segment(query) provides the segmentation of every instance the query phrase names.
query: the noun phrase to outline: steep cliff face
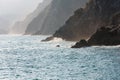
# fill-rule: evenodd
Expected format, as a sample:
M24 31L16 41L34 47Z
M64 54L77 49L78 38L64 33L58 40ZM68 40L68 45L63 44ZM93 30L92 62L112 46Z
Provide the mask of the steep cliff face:
M108 26L104 26L97 30L91 37L88 41L89 44L94 45L120 45L120 13L116 13L118 14L113 15L112 19L110 23L112 23Z
M30 22L37 16L41 14L43 16L44 13L47 13L45 11L48 6L51 2L53 0L44 0L44 2L39 4L35 11L28 15L23 21L19 21L15 23L12 27L10 31L10 33L19 34L24 34L27 27ZM38 21L41 22L43 21ZM42 16L41 18L43 18Z
M26 35L30 35L34 33L39 30L40 30L41 26L45 20L46 16L48 15L49 9L51 6L52 5L48 5L43 11L30 22L27 27L24 34Z
M98 28L102 26L106 26L106 25L110 24L111 16L120 11L120 0L90 0L87 4L85 8L78 9L74 14L74 15L70 17L62 27L58 30L57 30L53 36L56 37L60 37L66 40L70 40L74 41L73 40L77 41L81 39L86 39L90 37L96 30Z
M104 46L102 45L107 46L111 46L120 45L120 25L112 25L108 26L102 27L95 32L90 38L88 41L84 40L81 40L78 42L73 46L71 47L74 48L88 47L91 46Z
M60 28L69 17L70 16L72 15L74 11L80 7L81 7L89 0L53 0L50 7L49 6L49 10L45 19L44 18L44 23L42 24L38 22L42 19L39 17L40 15L38 16L31 22L26 30L26 34L32 34L33 32L32 30L33 28L37 30L34 30L34 33L36 33L36 35L43 34L47 35L48 34L53 34L56 30ZM39 31L38 29L37 27L39 27Z
M74 48L88 47L91 46L102 46L100 45L111 46L120 45L120 13L115 13L117 14L113 15L111 22L110 20L110 25L108 26L103 26L97 29L97 31L91 36L89 40L85 41L87 40L83 40L83 39L78 42L73 46L71 47Z

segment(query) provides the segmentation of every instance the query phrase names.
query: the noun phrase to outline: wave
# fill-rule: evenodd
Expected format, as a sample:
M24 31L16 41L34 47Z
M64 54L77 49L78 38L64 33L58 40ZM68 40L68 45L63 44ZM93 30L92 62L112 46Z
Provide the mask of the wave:
M91 47L100 48L120 48L120 45L110 46L106 46L102 45L104 46L93 46Z
M48 42L60 42L65 41L61 38L54 37L51 41Z

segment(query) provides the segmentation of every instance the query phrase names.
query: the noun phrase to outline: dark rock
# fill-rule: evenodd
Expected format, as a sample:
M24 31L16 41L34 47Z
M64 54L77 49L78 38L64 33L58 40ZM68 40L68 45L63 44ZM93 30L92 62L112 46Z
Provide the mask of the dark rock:
M88 41L82 40L81 41L76 43L75 46L71 47L74 48L79 48L88 46L92 45L93 46L97 45L98 46L103 45L107 46L120 45L120 13L118 13L114 15L111 20L111 25L109 26L104 26L98 29L97 29L96 33L93 34Z
M90 0L89 3L88 2L85 8L78 9L77 12L76 10L73 16L71 16L61 28L55 32L53 36L55 37L59 37L64 39L65 40L73 41L77 41L81 39L86 39L90 38L90 36L96 32L96 30L102 26L106 26L111 24L110 21L111 21L111 17L117 13L120 12L120 0ZM116 19L118 17L114 17L115 19L113 19L116 23L113 22L112 24L115 24L119 22L119 21L117 22L115 21Z
M71 47L74 48L78 48L85 47L89 47L90 46L87 41L83 39L83 41L82 39L79 43L78 41L74 46Z
M120 24L120 12L117 13L112 16L111 25L115 25Z
M107 46L111 45L109 46L116 45L120 45L120 26L117 26L117 28L114 24L114 26L109 26L109 28L107 27L103 27L97 30L97 32L91 36L91 37L88 41L89 44L94 45L105 45ZM111 29L111 27L112 27L112 28Z
M60 45L55 46L58 47L60 47Z
M115 14L112 18L111 23L111 25L109 26L102 27L96 31L96 33L94 33L88 41L89 44L94 45L120 45L120 13Z
M120 45L120 26L114 25L113 25L106 27L102 27L95 32L97 33L94 33L88 41L82 40L81 41L76 43L75 46L71 47L74 48L78 48L92 46L102 46L100 45L111 46Z
M49 37L43 40L40 40L43 42L50 41L54 39L54 37Z

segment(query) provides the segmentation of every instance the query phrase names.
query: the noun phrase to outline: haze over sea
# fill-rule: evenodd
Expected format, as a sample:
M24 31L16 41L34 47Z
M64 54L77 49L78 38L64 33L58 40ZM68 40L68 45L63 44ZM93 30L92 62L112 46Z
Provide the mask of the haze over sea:
M60 39L56 39L52 41L48 42L42 42L40 41L46 37L47 36L9 36L1 35L0 38L0 80L120 80L120 46L110 46L104 47L106 46L100 46L77 49L73 49L69 48L74 44L74 42L70 42L64 41ZM60 45L60 47L55 47L58 45Z

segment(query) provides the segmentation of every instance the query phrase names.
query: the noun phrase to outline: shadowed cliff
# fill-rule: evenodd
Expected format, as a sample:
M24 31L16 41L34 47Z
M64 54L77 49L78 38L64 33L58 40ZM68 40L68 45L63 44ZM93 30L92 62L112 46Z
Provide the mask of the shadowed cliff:
M101 28L97 29L97 31L92 35L88 41L87 41L83 39L76 43L72 48L79 48L83 47L96 46L96 45L99 46L103 45L107 46L111 46L120 45L120 13L116 13L118 14L113 15L112 20L110 22L111 24L107 26L102 26Z
M74 15L70 17L62 27L58 30L57 30L53 36L55 37L59 37L62 38L66 40L75 41L79 41L81 39L87 39L97 30L95 29L102 27L100 26L105 26L110 24L111 16L112 16L116 13L120 11L120 0L90 0L87 4L85 8L81 8L75 11Z
M37 35L41 34L46 35L53 34L56 30L60 28L60 26L62 26L69 17L69 16L73 15L73 12L80 7L83 7L84 5L88 0L53 0L49 7L49 12L48 10L47 14L46 18L45 18L43 23L38 23L42 20L40 19L42 18L38 17L42 15L39 15L34 19L32 21L28 26L26 30L26 33L24 34L33 34Z

